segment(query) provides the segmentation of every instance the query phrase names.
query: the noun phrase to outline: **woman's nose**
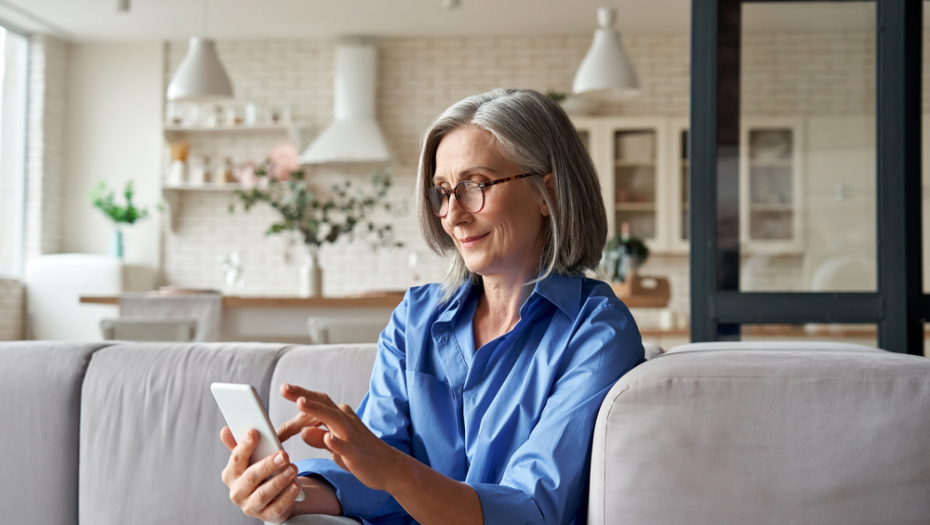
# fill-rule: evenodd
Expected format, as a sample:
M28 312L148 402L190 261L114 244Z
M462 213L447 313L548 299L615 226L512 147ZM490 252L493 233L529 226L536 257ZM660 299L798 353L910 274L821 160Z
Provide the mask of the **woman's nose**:
M447 214L445 218L450 224L455 225L467 220L471 214L462 207L457 196L453 193L448 196L448 207Z

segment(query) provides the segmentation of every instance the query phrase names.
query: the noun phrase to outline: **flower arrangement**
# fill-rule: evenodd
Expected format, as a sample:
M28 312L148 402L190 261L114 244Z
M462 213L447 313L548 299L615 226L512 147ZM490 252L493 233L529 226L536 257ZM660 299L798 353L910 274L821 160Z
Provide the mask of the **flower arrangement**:
M139 209L133 204L134 188L133 180L129 180L126 184L123 192L126 202L126 206L121 206L115 203L114 191L110 189L105 181L100 181L96 187L89 193L88 198L93 206L103 212L105 216L116 224L133 224L148 217L148 212L146 208Z
M334 243L341 237L353 238L362 230L374 249L381 246L402 247L403 243L394 240L392 224L377 225L370 216L377 210L395 211L387 197L387 192L391 186L391 172L375 173L371 176L372 191L367 191L355 186L348 180L332 186L330 194L312 191L306 182L304 173L299 167L296 148L288 143L272 149L265 160L258 165L248 163L237 168L235 175L246 189L235 190L235 196L246 212L259 202L264 202L279 213L280 218L267 229L266 235L294 232L298 234L305 245L315 253L326 243ZM236 206L233 202L228 209L234 211Z

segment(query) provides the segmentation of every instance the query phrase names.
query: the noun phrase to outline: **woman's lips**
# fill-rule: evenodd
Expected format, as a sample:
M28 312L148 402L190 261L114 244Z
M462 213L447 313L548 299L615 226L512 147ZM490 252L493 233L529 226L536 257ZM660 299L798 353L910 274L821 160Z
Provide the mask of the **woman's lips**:
M488 235L486 232L485 234L477 236L473 236L460 239L458 240L463 248L467 248L471 247L475 245Z

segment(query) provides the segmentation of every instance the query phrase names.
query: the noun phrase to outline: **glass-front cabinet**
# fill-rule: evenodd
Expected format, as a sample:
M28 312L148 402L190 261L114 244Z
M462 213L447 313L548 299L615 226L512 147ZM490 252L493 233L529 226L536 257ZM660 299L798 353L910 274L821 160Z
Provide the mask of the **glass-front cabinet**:
M663 251L668 246L665 203L667 188L662 182L668 158L666 140L667 124L664 118L588 118L574 120L583 140L587 138L588 146L598 172L607 213L609 233L611 237L619 234L623 223L629 223L630 234L643 240L651 250Z
M618 235L623 223L629 223L631 235L643 239L650 249L658 253L688 253L690 232L689 195L688 118L587 118L572 119L598 169L611 236ZM803 119L787 117L746 117L741 127L740 168L740 226L742 251L747 254L799 253L803 251L804 128Z
M767 117L763 118L744 118L741 125L740 170L740 232L741 242L744 250L755 253L799 253L804 251L800 210L804 210L803 201L803 162L802 147L804 143L802 119L787 117Z

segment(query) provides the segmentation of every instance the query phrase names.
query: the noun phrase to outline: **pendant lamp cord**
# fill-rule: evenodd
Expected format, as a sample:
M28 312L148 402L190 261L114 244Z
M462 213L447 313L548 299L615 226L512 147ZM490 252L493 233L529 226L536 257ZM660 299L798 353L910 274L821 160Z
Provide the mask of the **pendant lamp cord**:
M202 3L203 16L202 17L202 38L207 38L207 19L208 13L207 4L208 0L203 0Z

